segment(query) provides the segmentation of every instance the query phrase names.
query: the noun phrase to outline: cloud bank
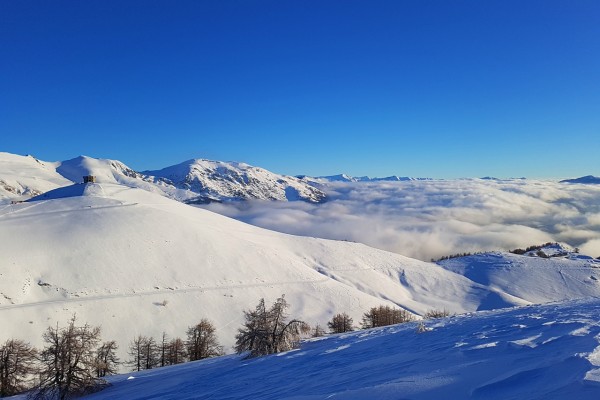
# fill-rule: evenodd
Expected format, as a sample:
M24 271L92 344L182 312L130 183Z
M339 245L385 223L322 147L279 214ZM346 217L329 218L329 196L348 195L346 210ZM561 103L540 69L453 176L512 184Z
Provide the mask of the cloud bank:
M572 185L549 181L513 180L502 181L473 179L441 181L354 183L333 183L325 185L330 201L317 205L300 202L273 202L255 201L233 204L210 204L203 208L258 226L286 233L332 239L357 241L371 246L427 261L431 259L454 253L494 250L505 250L553 241L562 242L581 249L582 253L596 257L600 256L600 185Z

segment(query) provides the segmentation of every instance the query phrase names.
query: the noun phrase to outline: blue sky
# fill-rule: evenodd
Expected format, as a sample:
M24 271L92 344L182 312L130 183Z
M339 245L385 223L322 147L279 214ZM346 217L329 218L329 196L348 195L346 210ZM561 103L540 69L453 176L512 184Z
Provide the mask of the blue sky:
M278 1L93 1L18 1L0 1L0 150L56 161L84 155L117 159L138 170L160 168L193 158L243 161L286 174L410 175L445 178L475 176L568 177L600 173L600 1L585 1L399 1Z

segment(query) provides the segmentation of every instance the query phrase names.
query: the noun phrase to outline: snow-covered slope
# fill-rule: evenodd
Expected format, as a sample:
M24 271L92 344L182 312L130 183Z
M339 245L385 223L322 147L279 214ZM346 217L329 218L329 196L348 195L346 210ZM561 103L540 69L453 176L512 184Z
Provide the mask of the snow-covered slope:
M491 276L485 279L468 272L465 276L435 264L422 262L360 244L286 235L255 227L142 190L113 183L71 185L51 191L30 202L4 205L0 211L0 318L3 322L0 341L14 336L40 344L42 331L49 325L65 322L75 312L82 321L103 326L104 338L117 340L125 358L126 345L137 333L157 337L164 331L173 336L182 336L186 328L205 316L215 322L221 342L229 349L243 317L242 311L254 306L262 296L270 301L283 294L292 306L292 313L312 324L325 324L336 312L348 312L357 322L370 307L382 304L397 305L419 314L433 308L445 308L452 312L463 312L548 300L600 295L599 274L592 260L573 261L578 272L565 281L565 267L551 259L544 259L544 268L531 268L516 262L509 270L523 268L531 277L523 278L523 274L508 275L504 286L499 285L503 276L494 274L500 269L493 264L482 273ZM511 286L511 279L524 280ZM520 284L524 290L514 291Z
M298 178L276 174L262 168L255 167L244 163L212 161L201 159L195 159L156 171L145 171L146 174L167 179L176 187L196 193L198 197L193 202L200 202L223 201L245 199L280 200L302 200L316 203L325 200L325 194L320 190Z
M458 311L477 308L478 297L468 280L435 265L421 262L359 244L290 236L261 229L144 191L112 183L99 183L58 188L26 203L5 205L0 211L0 319L4 322L0 338L20 337L38 344L46 325L65 321L73 312L86 322L102 325L105 337L115 339L124 346L136 332L157 336L164 330L171 335L182 335L186 327L205 316L215 321L222 343L230 347L244 310L253 306L262 296L272 300L284 293L295 313L310 322L323 324L336 312L346 311L358 319L370 307L385 303L405 304L412 311L423 312L432 307L452 306ZM414 283L414 288L405 287L400 279Z
M195 197L195 194L180 190L162 179L140 174L118 161L80 156L73 159L60 162L47 162L41 161L31 156L22 156L5 153L0 153L0 199L10 199L25 200L59 187L63 187L82 182L83 176L94 175L99 183L116 183L132 187L136 187L182 201Z
M452 259L438 262L443 268L466 277L475 282L495 290L503 295L508 295L513 297L507 304L514 304L514 299L523 299L533 303L542 303L552 301L600 295L600 260L572 253L566 253L564 257L541 258L528 255L518 255L502 252L487 253ZM490 304L482 301L482 310L501 306L501 302L497 303L500 299L494 296L490 298ZM553 248L546 248L546 252L553 254Z
M19 156L8 153L0 152L0 198L21 199L28 198L64 185L68 185L72 183L56 172L57 163L50 163L41 161L31 156Z
M229 356L181 365L110 377L111 387L85 398L94 399L291 399L485 399L594 400L600 398L600 300L594 299L473 314L426 322L427 332L416 333L415 323L405 324L314 339L303 343L301 349L265 357L245 360L238 356Z

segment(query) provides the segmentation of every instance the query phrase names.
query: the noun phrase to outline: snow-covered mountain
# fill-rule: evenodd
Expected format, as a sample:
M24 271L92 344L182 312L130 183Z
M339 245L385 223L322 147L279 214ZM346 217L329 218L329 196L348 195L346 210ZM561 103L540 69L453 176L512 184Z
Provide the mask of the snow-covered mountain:
M300 178L309 179L313 179L319 182L354 182L365 181L369 179L368 177L354 177L344 174L337 174L339 175L326 176L312 177L300 176Z
M42 332L49 325L65 322L75 312L81 321L103 326L103 338L116 340L121 346L121 357L126 359L126 345L137 333L157 337L164 331L173 336L182 336L186 328L204 317L214 320L222 344L229 349L246 310L263 297L272 300L284 293L292 308L292 313L312 324L324 325L336 312L348 312L357 322L370 307L382 304L399 306L419 315L431 309L446 309L457 313L570 298L600 295L600 270L596 259L540 258L498 253L439 264L423 262L355 243L293 236L262 229L166 198L158 194L117 183L104 182L61 187L23 203L0 206L0 318L3 322L0 332L0 342L9 338L22 338L39 346Z
M515 299L522 299L532 303L542 303L558 300L598 296L600 285L600 261L587 256L574 253L559 245L543 247L540 251L547 256L540 257L534 252L519 255L502 252L493 252L457 258L441 261L438 264L447 270L454 272L486 287L498 290L482 303L482 309L499 308L515 304ZM509 296L510 300L505 304L505 299L496 295Z
M246 199L252 199L289 201L302 200L315 203L325 200L325 194L317 188L298 178L276 174L262 168L252 166L244 163L213 161L201 159L195 159L156 171L144 171L145 174L165 179L179 189L190 191L199 195L192 202L200 203Z
M193 399L205 398L226 399L403 399L426 400L449 399L528 399L561 400L565 399L594 400L600 396L600 325L597 318L600 313L600 299L591 299L459 316L425 322L426 332L416 333L416 322L312 339L303 343L300 349L275 355L252 359L230 356L110 377L111 386L85 398L92 399Z
M59 163L43 162L31 156L20 156L7 153L0 153L0 199L14 199L29 198L61 186L69 185L73 183L55 171Z
M377 177L371 178L367 176L357 177L353 177L349 175L345 174L337 174L339 175L325 176L321 176L317 177L309 178L317 182L377 182L410 181L414 181L433 180L430 178L421 178L407 177L405 176L401 177L395 175L381 178Z
M572 183L577 184L575 183L588 184L600 184L600 177L592 176L593 175L588 175L579 178L569 179L563 180L559 182L564 183Z
M84 175L94 175L99 183L116 183L157 193L182 202L199 203L255 199L288 201L299 200L311 202L322 202L325 198L325 193L310 183L297 178L276 174L260 168L241 163L200 160L192 160L162 170L142 173L135 171L119 161L80 156L70 160L50 163L38 160L31 156L19 156L7 153L0 153L0 198L25 199L58 187L81 182Z

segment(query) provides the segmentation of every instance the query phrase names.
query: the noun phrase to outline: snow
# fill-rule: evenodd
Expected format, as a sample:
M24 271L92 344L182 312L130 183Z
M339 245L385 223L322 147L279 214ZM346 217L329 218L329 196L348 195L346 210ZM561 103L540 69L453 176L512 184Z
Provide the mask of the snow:
M227 201L245 199L280 200L303 200L317 203L325 199L325 195L322 191L302 180L294 177L275 174L262 168L256 167L243 163L214 161L202 159L194 159L156 171L144 171L145 174L166 179L172 183L175 187L196 193L198 197L192 201L200 203L212 201Z
M600 395L599 299L589 299L471 314L424 322L431 330L418 334L413 323L329 336L303 342L300 350L248 360L235 355L110 377L111 387L84 398L89 399L192 399L207 398L230 399L413 399L417 400L440 399L597 399ZM584 327L588 334L573 337L570 332Z
M0 199L5 198L15 199L24 196L28 198L55 188L81 182L84 175L94 175L99 183L115 183L139 188L183 202L231 201L249 199L279 200L319 202L324 200L325 194L308 182L297 178L276 174L261 168L251 166L243 163L202 160L192 160L161 170L142 173L136 172L119 161L80 156L70 160L51 163L40 161L30 156L25 157L0 152Z
M493 252L447 260L437 263L448 270L464 276L495 291L502 298L490 299L493 304L489 304L486 308L497 308L503 304L515 304L517 299L523 299L533 303L541 303L558 300L592 296L598 296L599 285L597 280L600 276L600 260L588 259L584 260L555 257L550 259L517 255L509 253Z
M374 181L368 178L339 177L360 182L329 182L306 177L300 179L277 174L242 163L201 160L191 160L153 173L162 176L154 176L132 170L119 161L81 157L55 163L47 163L33 158L0 153L0 204L28 198L58 187L81 182L82 175L95 174L101 183L117 183L150 191L178 201L202 204L213 202L202 207L261 227L286 233L332 239L357 241L371 246L427 261L460 251L470 252L520 248L550 241L560 241L580 248L583 253L597 258L600 253L600 189L599 185L570 185L548 180L543 181L517 179L495 180L469 179L446 180Z
M31 197L61 186L70 184L72 183L56 172L56 163L50 163L41 161L31 156L19 156L8 153L0 152L0 186L0 199L5 198L19 199Z
M142 190L120 184L106 182L91 184L75 184L50 191L33 201L0 207L0 252L3 256L0 266L0 318L3 322L0 339L19 338L40 346L42 331L57 322L64 324L74 312L82 322L102 326L104 340L117 340L121 358L126 359L126 344L137 334L159 337L163 331L173 337L184 335L185 329L204 317L214 320L220 341L229 352L245 310L252 308L263 297L270 301L285 293L292 314L312 324L324 325L337 312L347 312L357 323L368 308L384 304L399 306L419 315L431 309L444 309L457 313L587 296L600 296L600 284L589 277L597 275L596 260L543 259L496 253L436 265L375 249L361 244L287 235L258 228Z
M600 296L600 260L569 252L564 257L540 258L496 252L448 260L435 265L357 243L287 235L252 226L181 202L197 198L201 190L223 199L244 198L236 192L241 187L256 198L304 199L306 180L295 181L246 164L192 160L159 177L137 173L118 161L80 157L55 164L0 152L0 255L0 342L10 338L20 338L40 347L45 328L66 323L74 313L81 322L102 326L102 339L118 341L120 358L126 360L127 344L138 334L159 338L163 331L172 337L183 336L187 328L203 317L214 321L220 342L230 352L237 328L241 326L244 310L254 307L262 296L269 302L285 293L293 316L323 327L334 314L345 311L358 323L368 308L384 304L401 307L420 315L432 309L445 309L455 314L561 300ZM427 331L417 336L413 325L335 336L307 342L303 349L277 357L297 372L319 377L319 367L334 376L329 387L323 382L312 388L298 382L281 392L266 389L265 398L281 396L363 398L372 391L376 398L397 398L398 390L413 397L443 395L448 387L459 397L486 397L495 386L505 390L508 382L519 382L556 372L547 364L535 364L514 374L504 372L502 363L485 359L496 375L476 369L470 391L464 393L459 384L474 364L464 363L474 354L489 353L502 360L501 352L538 351L596 336L597 304L590 303L591 310L568 319L547 317L547 308L529 307L527 317L501 322L520 335L499 335L496 330L466 325L444 346L416 341L419 336L433 337L456 321L467 323L474 315L427 323ZM187 372L217 382L207 389L220 394L216 376L227 373L251 386L256 378L270 382L255 365L280 368L271 358L243 361L231 355L223 359L181 367L183 383ZM553 359L583 386L600 381L597 339L590 346L577 347L579 358ZM393 336L419 348L397 356ZM438 372L433 352L434 346L456 364L442 364ZM383 348L376 359L359 361L374 343ZM199 388L190 382L189 391L165 397L194 397ZM129 382L142 385L153 373L135 374ZM263 398L261 388L247 388L247 398ZM401 376L388 379L383 366L403 372ZM99 183L78 183L83 175L95 175ZM598 367L582 371L579 359ZM555 257L566 249L543 249ZM30 199L13 205L10 199ZM214 363L216 370L200 368ZM112 398L128 398L126 392ZM482 318L505 314L487 313ZM567 303L574 310L575 305L589 303ZM248 376L239 368L251 370Z
M538 256L547 257L559 257L568 256L572 259L578 258L582 258L581 256L573 252L573 249L558 243L551 243L551 244L543 246L541 248L524 253L526 256L535 257L540 257Z
M418 178L403 176L402 177L394 175L386 177L377 177L371 178L367 176L357 177L353 177L346 174L340 174L336 175L327 176L311 177L307 178L321 183L326 182L388 182L411 181L416 181L433 180L430 178Z

